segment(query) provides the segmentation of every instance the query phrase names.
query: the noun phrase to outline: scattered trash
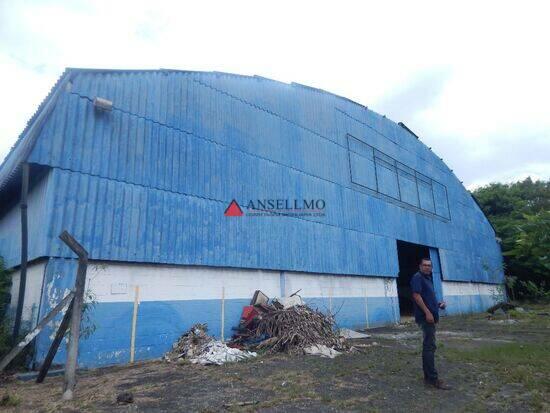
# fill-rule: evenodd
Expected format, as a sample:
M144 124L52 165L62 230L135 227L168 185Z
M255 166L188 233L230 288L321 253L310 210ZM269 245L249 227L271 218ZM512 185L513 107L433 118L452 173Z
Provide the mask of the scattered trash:
M248 358L257 356L257 354L252 352L232 348L208 335L206 324L194 324L188 332L184 333L177 342L173 345L173 349L164 356L164 359L170 362L187 360L192 363L205 365L212 364L220 365L229 362L234 362Z
M363 333L359 332L346 328L342 328L339 332L340 337L342 337L348 339L356 339L369 338L372 337L368 334Z
M357 344L352 347L359 348L367 348L375 346L378 346L379 344L379 343L375 341L369 344Z
M235 362L257 356L256 352L243 351L236 348L231 348L220 341L212 340L203 347L201 353L192 358L189 359L190 362L196 364L208 365L210 364L221 365L227 362Z
M324 345L314 345L304 348L304 353L310 355L317 355L322 357L331 358L331 359L336 357L342 354L342 353L332 348L330 348Z
M257 400L253 400L255 401L248 401L232 403L228 403L223 405L225 408L238 407L254 405L258 404L260 402Z
M116 402L120 404L130 404L134 402L134 398L132 393L130 392L122 392L117 395Z
M213 339L213 338L206 333L208 329L206 324L194 324L186 333L185 332L173 346L172 350L163 357L168 361L174 361L183 358L190 358L201 352L204 346Z
M267 305L269 300L269 297L259 290L256 290L254 294L250 304L251 306L258 305Z
M501 320L489 320L490 323L499 324L514 324L518 322L517 320L513 319L505 319Z
M382 339L397 340L401 341L417 339L421 334L417 331L414 331L410 332L406 332L391 334L393 333L379 333L373 334L373 337L376 338Z
M297 295L295 295L290 297L274 298L273 303L276 307L286 309L299 305L304 305L304 303L301 297ZM279 305L281 306L283 307L279 307Z

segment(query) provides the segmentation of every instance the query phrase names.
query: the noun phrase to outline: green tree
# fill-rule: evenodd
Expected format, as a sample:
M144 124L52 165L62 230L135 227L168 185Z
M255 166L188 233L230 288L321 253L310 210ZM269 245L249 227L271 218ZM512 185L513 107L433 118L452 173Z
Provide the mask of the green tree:
M520 272L530 276L524 280L520 280L520 284L526 291L529 295L537 297L545 296L550 293L550 255L550 211L542 211L533 215L524 215L525 222L518 226L518 234L515 243L511 250L505 252L504 255L514 260L514 267L523 270Z
M539 296L547 294L550 288L550 270L548 266L548 256L550 249L549 241L550 181L533 181L529 177L523 181L509 184L494 183L476 190L472 193L495 229L497 235L502 241L502 246L507 276L512 282L508 284L519 297L528 297Z

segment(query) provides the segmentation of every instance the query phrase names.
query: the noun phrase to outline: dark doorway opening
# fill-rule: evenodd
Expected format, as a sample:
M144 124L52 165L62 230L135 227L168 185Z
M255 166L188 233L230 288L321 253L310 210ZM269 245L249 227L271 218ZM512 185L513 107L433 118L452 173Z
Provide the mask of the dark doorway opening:
M410 287L410 279L419 269L419 263L422 258L430 258L429 247L421 245L397 240L397 247L399 266L399 272L397 280L397 288L400 312L400 316L413 316L413 308L412 295Z

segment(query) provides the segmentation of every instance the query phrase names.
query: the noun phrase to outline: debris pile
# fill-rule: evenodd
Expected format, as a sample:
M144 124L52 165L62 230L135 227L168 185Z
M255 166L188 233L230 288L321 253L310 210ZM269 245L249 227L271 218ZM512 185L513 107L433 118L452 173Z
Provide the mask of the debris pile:
M290 353L303 351L304 348L316 345L323 345L328 347L341 348L345 348L345 340L340 338L338 334L334 331L334 321L333 317L312 309L304 305L298 305L288 308L278 309L274 308L270 309L264 313L257 323L253 335L255 338L267 336L267 339L258 344L258 348L268 348L270 352L285 352Z
M173 346L172 350L163 357L170 362L187 360L192 363L205 365L212 364L221 365L227 362L234 362L256 356L255 352L243 351L236 348L231 348L222 342L215 339L207 334L208 329L206 324L194 324L190 330L183 334Z
M299 297L294 295L287 299L273 299L270 305L264 301L256 304L254 298L251 305L244 308L239 327L231 342L232 346L263 349L271 353L280 352L293 353L304 352L304 349L314 347L344 350L349 349L345 339L336 332L334 318L330 315L324 314L305 305Z
M520 321L526 315L533 312L531 310L523 308L509 302L501 302L494 305L487 310L488 313L487 318L490 323L497 324L514 324Z
M182 335L176 343L174 343L172 350L165 355L165 359L168 361L174 361L180 359L184 359L191 358L200 353L206 344L214 339L206 333L208 329L206 324L194 324L187 332Z
M291 354L302 353L331 358L338 356L344 351L359 351L350 345L350 340L369 338L369 335L346 329L336 330L334 316L307 306L297 292L287 297L271 299L257 289L249 305L243 307L240 321L230 342L226 344L208 335L206 324L196 324L178 339L171 350L163 357L170 362L188 361L192 363L221 365L227 362L234 362L257 356L252 350L261 350L271 353L285 352Z
M507 313L511 310L515 309L516 305L513 304L508 302L500 302L487 309L487 312L491 314L491 315L498 314L503 314Z

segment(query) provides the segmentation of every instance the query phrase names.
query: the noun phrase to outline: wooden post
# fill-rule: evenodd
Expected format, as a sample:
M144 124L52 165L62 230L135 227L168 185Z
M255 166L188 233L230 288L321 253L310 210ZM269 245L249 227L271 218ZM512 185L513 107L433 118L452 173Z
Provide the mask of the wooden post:
M26 335L24 339L7 354L0 362L0 371L4 370L5 367L18 355L20 351L28 345L40 332L67 304L74 296L74 292L70 292L49 314L45 316L31 332Z
M136 332L137 318L139 302L139 287L137 284L135 287L135 293L133 313L132 322L131 338L130 357L130 363L133 363L135 359L135 340Z
M369 290L365 289L365 302L366 320L366 327L368 330L369 326L369 319L368 302L368 291Z
M74 299L72 299L66 312L58 329L55 337L50 347L46 357L42 365L36 380L36 383L42 383L45 378L61 342L68 327L70 322Z
M223 286L222 285L221 300L221 341L224 342L224 337L225 319L225 287Z
M28 163L23 163L22 168L22 180L20 204L21 214L21 252L20 277L18 299L15 318L13 334L13 341L15 342L19 335L20 330L26 285L26 281L28 257L28 229L27 204L29 181L29 167Z
M72 400L76 382L76 372L78 352L78 348L85 284L88 259L88 253L67 231L63 231L59 237L78 257L78 266L75 284L75 294L70 323L70 335L65 370L63 400Z

